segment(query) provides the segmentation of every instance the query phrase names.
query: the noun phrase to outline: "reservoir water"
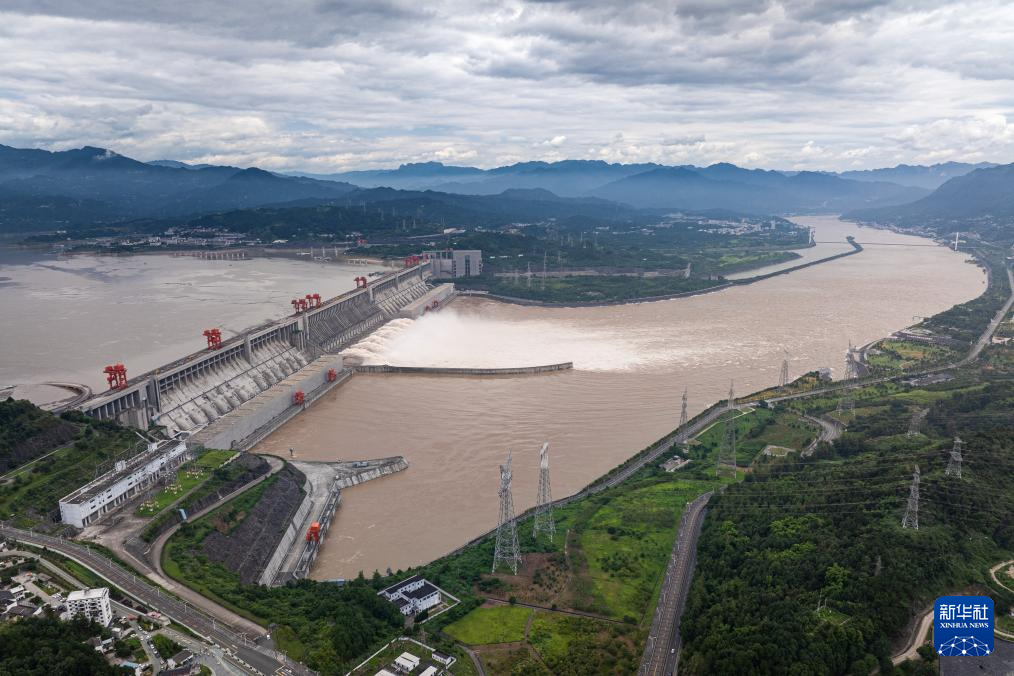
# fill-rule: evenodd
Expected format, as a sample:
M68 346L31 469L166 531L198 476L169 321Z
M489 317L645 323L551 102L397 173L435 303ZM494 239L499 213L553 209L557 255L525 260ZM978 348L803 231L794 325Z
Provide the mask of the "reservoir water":
M101 370L108 363L125 363L129 375L137 375L207 346L202 330L217 327L226 339L242 329L292 313L291 298L316 292L327 298L356 287L353 277L382 269L374 266L349 266L276 258L259 258L242 261L206 260L166 255L104 256L97 255L51 256L22 250L0 249L0 387L30 382L55 381L84 383L99 391L106 386Z
M867 245L862 253L747 286L671 301L593 308L542 308L517 306L463 297L441 311L418 320L396 320L348 351L368 363L478 367L531 365L573 360L575 370L548 375L504 378L465 378L392 375L359 375L267 438L254 450L287 456L290 446L301 460L356 459L404 454L410 465L406 471L348 489L312 576L321 579L402 568L432 560L497 524L499 467L509 448L514 452L514 498L518 512L535 503L539 446L549 440L553 496L573 493L676 426L683 387L688 388L692 414L726 396L731 379L741 394L776 383L784 351L788 350L792 377L825 365L840 373L849 341L859 346L911 324L915 315L930 315L979 295L985 288L985 274L963 253L929 245L929 240L884 231L861 229L833 218L797 218L813 228L827 255L849 249L844 237L851 234Z

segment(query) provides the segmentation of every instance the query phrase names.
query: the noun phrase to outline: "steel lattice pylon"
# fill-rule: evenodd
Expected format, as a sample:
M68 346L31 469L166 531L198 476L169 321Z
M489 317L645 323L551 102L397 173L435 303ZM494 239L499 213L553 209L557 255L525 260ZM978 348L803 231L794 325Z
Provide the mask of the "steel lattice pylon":
M728 454L727 464L731 464L731 467L734 477L737 471L736 456L736 426L737 410L735 407L735 396L732 382L730 382L730 388L727 403L727 411L724 415L724 438L722 443L718 450L716 468L716 476L720 476L724 457Z
M779 379L779 389L783 389L789 384L789 371L788 352L786 351L781 367Z
M511 486L512 478L512 456L509 451L506 464L500 466L500 474L501 478L499 493L500 510L492 570L494 574L501 563L507 564L515 575L521 559L517 533Z
M918 466L916 466L910 488L910 492L905 513L902 520L902 527L908 529L919 529L918 518L919 496L920 470Z
M842 395L838 402L837 411L841 416L850 416L854 414L855 403L852 391L854 384L858 377L854 357L854 349L850 341L848 350L845 360L845 371L843 381L843 386Z
M950 457L948 465L945 472L946 476L953 476L959 478L962 476L962 441L959 437L955 437L954 445L950 453Z
M682 397L682 402L680 420L677 429L677 433L676 442L682 444L688 441L689 432L687 428L688 422L688 395L687 390L685 387Z
M537 538L540 531L548 534L551 542L555 534L555 522L552 510L552 502L549 471L548 441L540 449L540 462L538 495L536 509L533 520L533 538Z

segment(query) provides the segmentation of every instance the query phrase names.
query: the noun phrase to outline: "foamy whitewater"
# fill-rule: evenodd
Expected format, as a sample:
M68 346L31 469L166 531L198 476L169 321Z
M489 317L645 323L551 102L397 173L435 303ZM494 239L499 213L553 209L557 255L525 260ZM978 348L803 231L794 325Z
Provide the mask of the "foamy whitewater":
M396 319L347 350L346 354L367 364L387 364L403 366L427 366L497 368L541 365L572 361L576 369L588 371L623 371L676 363L687 365L697 362L713 351L706 343L686 343L687 347L675 347L672 342L660 339L657 330L617 330L613 327L590 328L585 324L580 327L556 321L501 319L482 316L474 312L461 312L452 305L436 313L428 314L416 320Z

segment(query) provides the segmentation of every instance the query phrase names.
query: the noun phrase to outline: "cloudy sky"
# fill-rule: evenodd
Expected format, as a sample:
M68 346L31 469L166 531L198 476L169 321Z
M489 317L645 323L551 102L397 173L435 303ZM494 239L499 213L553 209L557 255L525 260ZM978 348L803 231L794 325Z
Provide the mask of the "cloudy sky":
M488 167L525 160L569 158L704 164L726 160L751 167L844 169L953 160L1014 162L1014 4L1008 0L715 0L486 2L482 0L173 0L0 0L0 144L57 149L96 144L142 160L165 158L323 172L395 166L402 162L431 160Z

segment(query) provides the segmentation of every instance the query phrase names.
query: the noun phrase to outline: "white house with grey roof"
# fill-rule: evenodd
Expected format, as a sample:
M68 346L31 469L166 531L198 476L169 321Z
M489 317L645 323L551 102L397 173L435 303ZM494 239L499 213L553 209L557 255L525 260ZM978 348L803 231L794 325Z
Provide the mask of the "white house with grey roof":
M438 588L427 581L421 576L415 575L383 590L378 593L393 603L404 616L413 615L439 604L441 599L440 592Z

